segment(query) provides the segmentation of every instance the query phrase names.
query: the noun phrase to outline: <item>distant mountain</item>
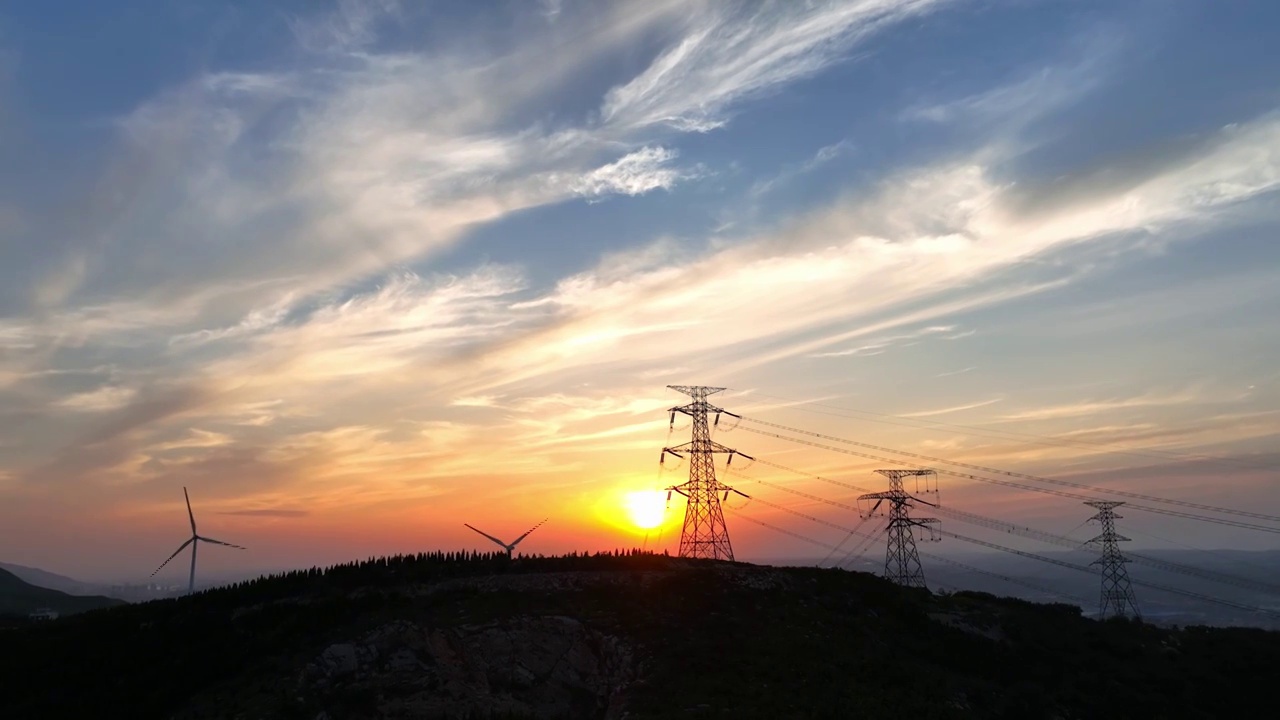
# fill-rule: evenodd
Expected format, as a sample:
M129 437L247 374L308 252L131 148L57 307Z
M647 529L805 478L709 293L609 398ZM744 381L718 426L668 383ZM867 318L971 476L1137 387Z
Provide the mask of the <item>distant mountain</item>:
M39 569L10 563L0 562L0 569L8 571L25 582L35 586L59 591L73 595L88 595L99 594L105 591L105 586L85 582Z
M382 558L325 569L302 570L178 598L138 604L0 632L1 717L90 717L109 706L130 717L205 718L582 718L652 720L659 718L1183 718L1250 717L1272 700L1271 679L1280 663L1280 633L1251 628L1168 628L1124 620L1096 622L1068 604L1039 604L973 592L937 593L899 587L867 573L681 559L642 553L515 558L466 552Z
M124 605L123 601L103 596L79 596L30 584L8 570L0 569L0 615L26 615L38 609L46 608L51 609L62 615L69 615L94 609Z

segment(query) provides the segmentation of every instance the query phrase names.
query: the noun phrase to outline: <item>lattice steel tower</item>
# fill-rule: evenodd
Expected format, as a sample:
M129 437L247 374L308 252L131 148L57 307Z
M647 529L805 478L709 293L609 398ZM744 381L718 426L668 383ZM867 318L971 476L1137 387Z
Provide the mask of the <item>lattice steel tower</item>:
M1099 512L1089 520L1101 525L1102 533L1089 542L1102 548L1102 556L1091 564L1102 566L1100 618L1133 616L1136 620L1141 618L1126 566L1129 561L1119 550L1118 542L1131 540L1115 532L1115 520L1122 518L1114 510L1125 503L1114 501L1086 501L1086 505L1096 508Z
M726 500L729 492L746 495L719 482L715 477L714 458L715 453L728 453L730 464L735 453L752 460L749 456L710 440L709 414L715 414L717 424L721 414L741 417L708 403L707 397L726 389L714 387L669 385L669 388L688 395L693 399L692 403L670 409L672 428L676 412L688 415L692 420L692 438L690 442L663 449L660 463L665 461L667 453L682 458L689 456L689 480L684 484L667 488L669 498L671 490L687 497L686 513L678 552L679 557L707 558L733 561L734 556L721 505L721 493Z
M881 469L875 471L890 479L890 490L866 494L859 497L859 502L875 500L875 504L866 515L874 515L884 502L889 503L885 568L885 577L897 584L910 587L927 588L912 528L917 527L929 530L928 541L938 541L940 537L935 527L940 521L936 518L911 518L909 512L913 503L918 502L936 508L937 503L919 499L903 489L903 477L917 477L917 493L921 479L925 484L925 493L937 493L936 472L926 469Z

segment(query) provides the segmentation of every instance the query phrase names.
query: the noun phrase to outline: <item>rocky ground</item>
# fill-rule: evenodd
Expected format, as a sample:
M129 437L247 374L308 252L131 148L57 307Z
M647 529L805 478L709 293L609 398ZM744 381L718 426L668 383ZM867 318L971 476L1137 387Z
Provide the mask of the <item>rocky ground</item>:
M806 568L775 568L637 556L548 558L524 561L422 556L296 573L188 598L100 611L45 625L3 632L1 718L96 717L108 708L130 718L337 720L432 718L561 718L651 720L662 718L1208 718L1244 716L1269 700L1269 679L1280 664L1280 634L1260 630L1203 628L1167 629L1129 622L1095 623L1072 606L1035 604L977 593L939 594L901 588L862 573Z

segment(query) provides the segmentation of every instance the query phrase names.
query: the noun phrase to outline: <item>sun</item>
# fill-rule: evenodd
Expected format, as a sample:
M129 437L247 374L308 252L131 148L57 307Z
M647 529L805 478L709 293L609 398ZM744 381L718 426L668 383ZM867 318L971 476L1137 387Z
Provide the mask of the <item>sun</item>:
M661 525L664 519L666 502L665 493L655 490L630 492L625 497L625 505L631 521L637 528L647 530L655 528Z

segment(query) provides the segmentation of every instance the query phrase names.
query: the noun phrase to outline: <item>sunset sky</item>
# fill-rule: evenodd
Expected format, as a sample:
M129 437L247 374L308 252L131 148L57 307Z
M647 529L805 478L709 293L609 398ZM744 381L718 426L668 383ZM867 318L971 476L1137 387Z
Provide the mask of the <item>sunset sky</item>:
M669 434L666 409L683 400L667 383L727 386L716 402L740 414L847 438L1015 470L1279 515L1280 411L1280 63L1274 47L1280 4L1265 2L858 0L839 2L169 2L5 3L0 16L0 559L88 579L143 579L188 535L181 487L189 487L201 532L251 549L202 548L201 568L209 573L271 569L438 548L490 548L464 522L509 539L550 518L521 548L542 553L638 546L674 548L684 504L673 500L661 532L638 529L627 507L632 495L678 483L687 466L659 470L660 448L687 440L687 421ZM942 478L943 503L1086 539L1088 510L1074 501ZM728 520L741 559L813 555L815 547L738 519L734 512L832 543L841 533L738 497ZM745 423L715 439L776 463L869 486L876 464L749 433ZM1140 548L1173 538L1196 547L1280 548L1280 537L1129 513L1124 527ZM755 477L846 502L854 493L757 464L724 479L760 499L852 526L848 513L755 483Z

